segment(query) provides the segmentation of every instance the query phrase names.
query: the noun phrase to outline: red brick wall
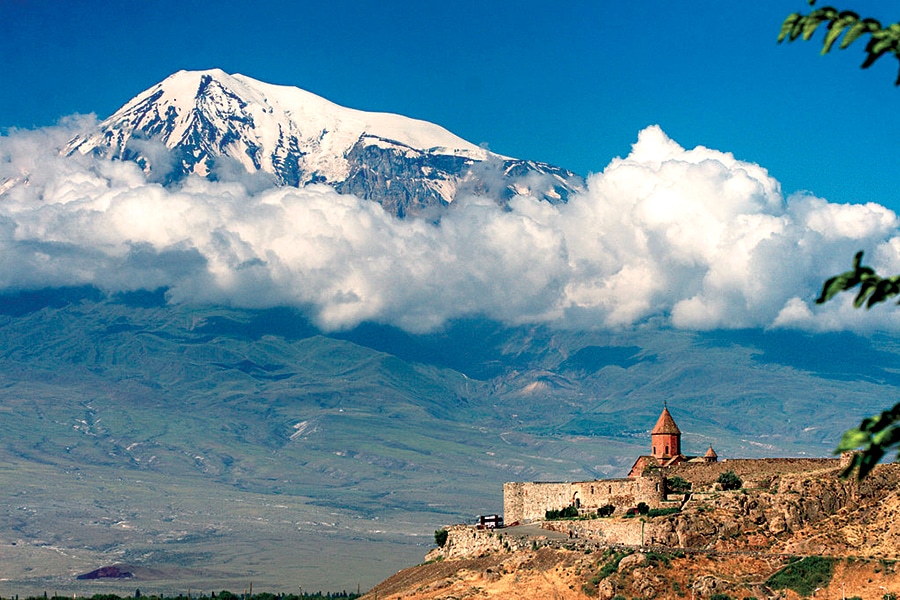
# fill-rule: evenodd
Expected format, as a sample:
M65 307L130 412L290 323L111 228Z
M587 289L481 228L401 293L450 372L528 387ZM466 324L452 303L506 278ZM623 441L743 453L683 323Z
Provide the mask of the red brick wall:
M680 443L680 435L674 434L654 434L651 436L653 449L652 455L658 458L675 456L681 454Z

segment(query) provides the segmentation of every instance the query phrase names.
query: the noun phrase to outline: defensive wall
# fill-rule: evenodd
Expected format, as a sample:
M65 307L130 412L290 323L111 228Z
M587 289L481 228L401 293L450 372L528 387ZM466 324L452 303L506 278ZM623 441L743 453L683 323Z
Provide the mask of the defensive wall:
M846 453L839 459L784 458L780 459L733 459L717 462L718 457L711 446L703 457L694 457L681 454L681 433L665 405L651 433L652 454L638 457L628 478L572 482L509 482L504 484L504 518L507 525L543 520L548 510L560 510L574 505L581 513L593 513L603 506L612 505L619 515L643 502L652 508L662 507L667 499L667 480L677 477L690 481L692 493L715 490L717 478L726 471L733 471L743 482L746 488L768 488L782 476L799 473L817 474L837 470L851 463L852 455ZM670 498L677 504L687 499L683 495Z
M522 532L516 527L495 530L483 529L468 525L456 525L445 527L448 535L444 545L430 551L426 556L426 560L471 558L494 552L511 552L534 549L546 546L560 548L575 545L584 545L595 550L606 546L623 545L640 546L643 541L643 522L639 519L597 519L581 521L549 521L541 524L541 529L547 531L548 535L531 532ZM555 537L548 532L558 532L562 534Z
M774 459L731 459L714 463L683 463L676 466L655 470L639 477L573 482L509 482L504 484L504 519L508 525L516 522L525 523L544 519L547 510L558 510L574 505L582 512L594 512L600 507L611 504L615 507L615 514L619 515L643 501L652 508L666 506L666 479L678 476L692 483L693 492L699 492L712 487L721 473L731 470L741 478L746 488L767 488L780 476L809 472L837 471L841 465L841 459L778 458Z
M797 458L743 459L728 459L714 463L683 463L666 469L665 476L669 478L677 476L691 482L695 491L699 491L712 485L721 474L727 471L733 471L744 483L744 487L751 488L769 487L776 478L786 475L801 473L811 473L839 469L849 457L838 459L821 458L817 459Z
M568 521L547 521L540 525L543 529L565 533L570 533L576 539L588 539L606 545L624 545L637 546L643 544L643 531L645 523L639 518L618 519L614 518Z
M659 507L664 500L665 491L663 479L659 474L645 477L599 480L580 482L506 482L503 487L504 503L504 520L508 525L517 522L524 523L544 519L547 510L558 510L574 505L582 512L593 512L606 505L613 505L618 515L642 502L651 507Z

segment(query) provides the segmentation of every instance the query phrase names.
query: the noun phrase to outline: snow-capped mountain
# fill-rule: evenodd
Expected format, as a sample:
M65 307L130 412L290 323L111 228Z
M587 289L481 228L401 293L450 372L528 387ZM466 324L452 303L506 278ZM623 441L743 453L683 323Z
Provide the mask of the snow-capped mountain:
M175 178L191 173L213 177L236 163L249 173L260 172L271 174L280 185L300 186L311 183L326 183L343 192L374 200L398 216L419 213L428 207L447 204L463 191L492 195L500 202L517 194L529 194L553 202L565 201L570 193L581 188L584 181L572 172L546 164L500 156L464 140L435 124L394 114L367 112L342 107L299 88L267 84L242 75L230 75L216 69L205 71L180 71L140 94L99 125L95 131L71 140L65 152L91 153L114 159L135 160L147 171L172 169ZM161 158L157 149L163 144L171 153Z

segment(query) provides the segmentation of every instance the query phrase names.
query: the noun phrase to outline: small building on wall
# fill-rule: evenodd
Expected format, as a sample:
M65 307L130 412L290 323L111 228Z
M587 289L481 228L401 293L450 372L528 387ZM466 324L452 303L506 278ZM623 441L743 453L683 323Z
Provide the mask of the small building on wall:
M661 506L667 495L665 472L668 467L688 462L715 462L717 458L711 446L705 457L692 457L681 454L681 433L665 405L651 433L651 454L638 457L627 478L607 479L579 482L509 482L504 484L504 517L507 524L527 522L544 519L548 510L560 510L573 505L580 512L594 512L601 507L613 505L617 513L622 513L642 502L653 508Z

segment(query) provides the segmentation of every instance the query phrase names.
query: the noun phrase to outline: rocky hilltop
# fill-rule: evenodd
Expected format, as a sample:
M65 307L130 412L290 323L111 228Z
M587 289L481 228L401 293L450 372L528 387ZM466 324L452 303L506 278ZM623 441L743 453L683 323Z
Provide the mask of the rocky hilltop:
M865 599L888 598L890 593L900 594L900 576L896 564L900 556L900 464L883 465L862 482L840 480L837 461L828 461L831 467L809 470L814 461L799 461L793 469L762 469L755 481L745 476L745 488L724 492L713 483L697 483L678 513L665 516L551 521L490 531L467 526L450 526L446 544L430 553L425 564L402 571L373 589L367 597L429 599L489 597L544 598L742 598L857 597ZM735 461L739 470L748 470L752 461Z

